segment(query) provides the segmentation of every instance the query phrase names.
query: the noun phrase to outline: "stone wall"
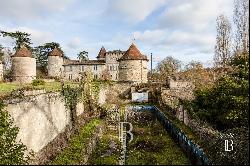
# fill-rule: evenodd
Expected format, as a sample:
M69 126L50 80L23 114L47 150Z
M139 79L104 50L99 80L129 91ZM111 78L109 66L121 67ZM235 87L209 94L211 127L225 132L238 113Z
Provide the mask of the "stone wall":
M122 57L123 53L122 52L118 53L120 52L107 52L106 55L105 59L106 61L106 67L111 77L111 80L117 81L118 80L119 70L119 62L117 60Z
M23 83L31 83L32 81L32 80L36 79L36 60L35 58L27 57L12 57L12 64L13 80L14 82Z
M169 83L169 88L172 89L184 89L182 88L187 89L193 89L194 88L192 83L187 81L176 81L170 80Z
M17 140L21 140L28 148L29 150L33 150L36 154L38 152L50 142L60 133L64 132L65 128L70 122L70 112L65 106L64 98L58 93L44 93L34 96L27 96L23 99L17 100L9 100L4 102L8 105L5 108L10 114L13 117L15 125L20 128L17 138ZM82 103L78 103L77 108L77 115L83 114L84 108Z
M123 60L125 61L120 61L119 66L119 81L126 81L138 83L146 83L147 81L147 75L148 71L147 68L147 61L145 60Z
M102 101L105 101L105 103L118 104L120 99L122 98L124 102L129 102L130 100L131 84L127 83L116 83L114 84L105 86L107 87L102 87L100 92L100 93L101 95L103 93L102 97ZM102 92L101 91L106 91L104 92L106 93ZM102 95L98 96L101 97L101 96ZM101 101L100 99L99 101Z
M63 68L63 58L59 56L48 56L48 76L53 77L60 77L62 76Z
M4 80L3 79L3 65L0 59L0 81Z

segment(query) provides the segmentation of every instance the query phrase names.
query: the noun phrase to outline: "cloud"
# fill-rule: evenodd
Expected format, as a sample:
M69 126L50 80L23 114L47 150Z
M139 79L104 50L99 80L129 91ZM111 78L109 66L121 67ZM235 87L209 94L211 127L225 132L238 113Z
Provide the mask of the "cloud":
M165 43L168 45L176 45L184 47L209 47L215 43L215 37L213 33L201 34L203 33L191 33L187 31L173 31L167 38Z
M132 21L130 22L138 21L142 21L154 11L165 4L167 2L164 0L111 0L109 1L110 5L109 8L107 10L112 14L118 14L125 18L127 22L128 21Z
M162 14L160 20L160 26L171 28L189 29L197 31L201 31L205 29L211 29L207 27L212 27L215 23L215 18L220 14L225 14L229 16L232 14L233 0L211 0L207 1L193 0L192 1L186 0L175 0L170 4L170 7L166 8L164 12Z
M52 33L45 31L43 31L27 27L14 27L16 28L11 27L7 27L1 26L1 30L11 32L19 31L29 33L31 41L35 46L44 44L44 43L52 41L53 37ZM9 38L1 37L0 36L0 41L6 45L6 46L10 46L13 41L13 40L8 37Z
M74 49L79 48L79 47L81 43L81 39L79 37L75 37L72 39L71 40L67 45L69 48Z
M1 1L0 10L0 19L2 16L2 19L6 18L19 19L28 19L26 20L32 19L39 18L45 14L61 11L64 11L70 3L74 2L74 0L60 0L60 2L57 0L4 0L6 1Z
M165 10L161 15L160 18L159 27L178 29L188 29L196 31L202 31L206 29L209 30L212 28L208 28L215 24L215 18L220 14L224 14L230 16L231 16L233 9L233 0L211 0L207 1L195 0L177 0L169 2L168 6Z
M136 41L139 41L144 43L157 44L161 43L164 38L165 38L166 32L162 31L164 30L159 30L155 29L157 30L146 30L143 32L137 31L133 33L133 35Z

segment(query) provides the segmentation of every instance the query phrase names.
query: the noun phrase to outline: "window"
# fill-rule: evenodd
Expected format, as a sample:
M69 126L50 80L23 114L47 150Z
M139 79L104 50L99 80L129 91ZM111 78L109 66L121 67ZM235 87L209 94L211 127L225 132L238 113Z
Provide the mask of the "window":
M112 71L112 66L110 66L110 71Z
M97 75L95 73L94 78L95 79L97 79Z
M94 65L94 70L97 70L97 65Z
M69 74L69 80L72 80L72 74Z
M84 66L81 66L81 71L84 71Z
M72 71L72 66L70 66L70 71Z

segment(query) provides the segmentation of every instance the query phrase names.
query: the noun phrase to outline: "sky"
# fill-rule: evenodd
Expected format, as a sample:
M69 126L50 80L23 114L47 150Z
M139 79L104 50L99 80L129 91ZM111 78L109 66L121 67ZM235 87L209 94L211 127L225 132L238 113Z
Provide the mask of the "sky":
M31 40L34 46L42 45L47 42L58 42L61 46L66 55L72 59L76 59L79 52L84 50L89 52L89 58L94 60L103 45L107 51L116 50L120 49L126 51L133 41L142 53L150 58L150 53L153 53L153 66L166 57L171 56L181 61L185 64L193 60L202 62L206 66L212 66L216 36L216 17L221 14L226 15L231 21L233 12L233 0L90 0L1 0L0 11L0 30L9 31L23 31L31 34ZM4 46L13 48L13 39L0 37L0 44Z

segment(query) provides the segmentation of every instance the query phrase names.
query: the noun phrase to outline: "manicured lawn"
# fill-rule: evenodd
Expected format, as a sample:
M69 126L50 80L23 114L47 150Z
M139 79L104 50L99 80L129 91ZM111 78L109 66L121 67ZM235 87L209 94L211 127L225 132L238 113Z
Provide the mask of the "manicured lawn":
M93 119L82 127L80 130L80 132L72 137L69 143L69 146L64 149L54 160L52 163L54 165L76 165L81 164L82 160L83 162L83 157L86 153L86 145L91 137L95 132L98 126L100 125L101 121L102 120L94 119Z

